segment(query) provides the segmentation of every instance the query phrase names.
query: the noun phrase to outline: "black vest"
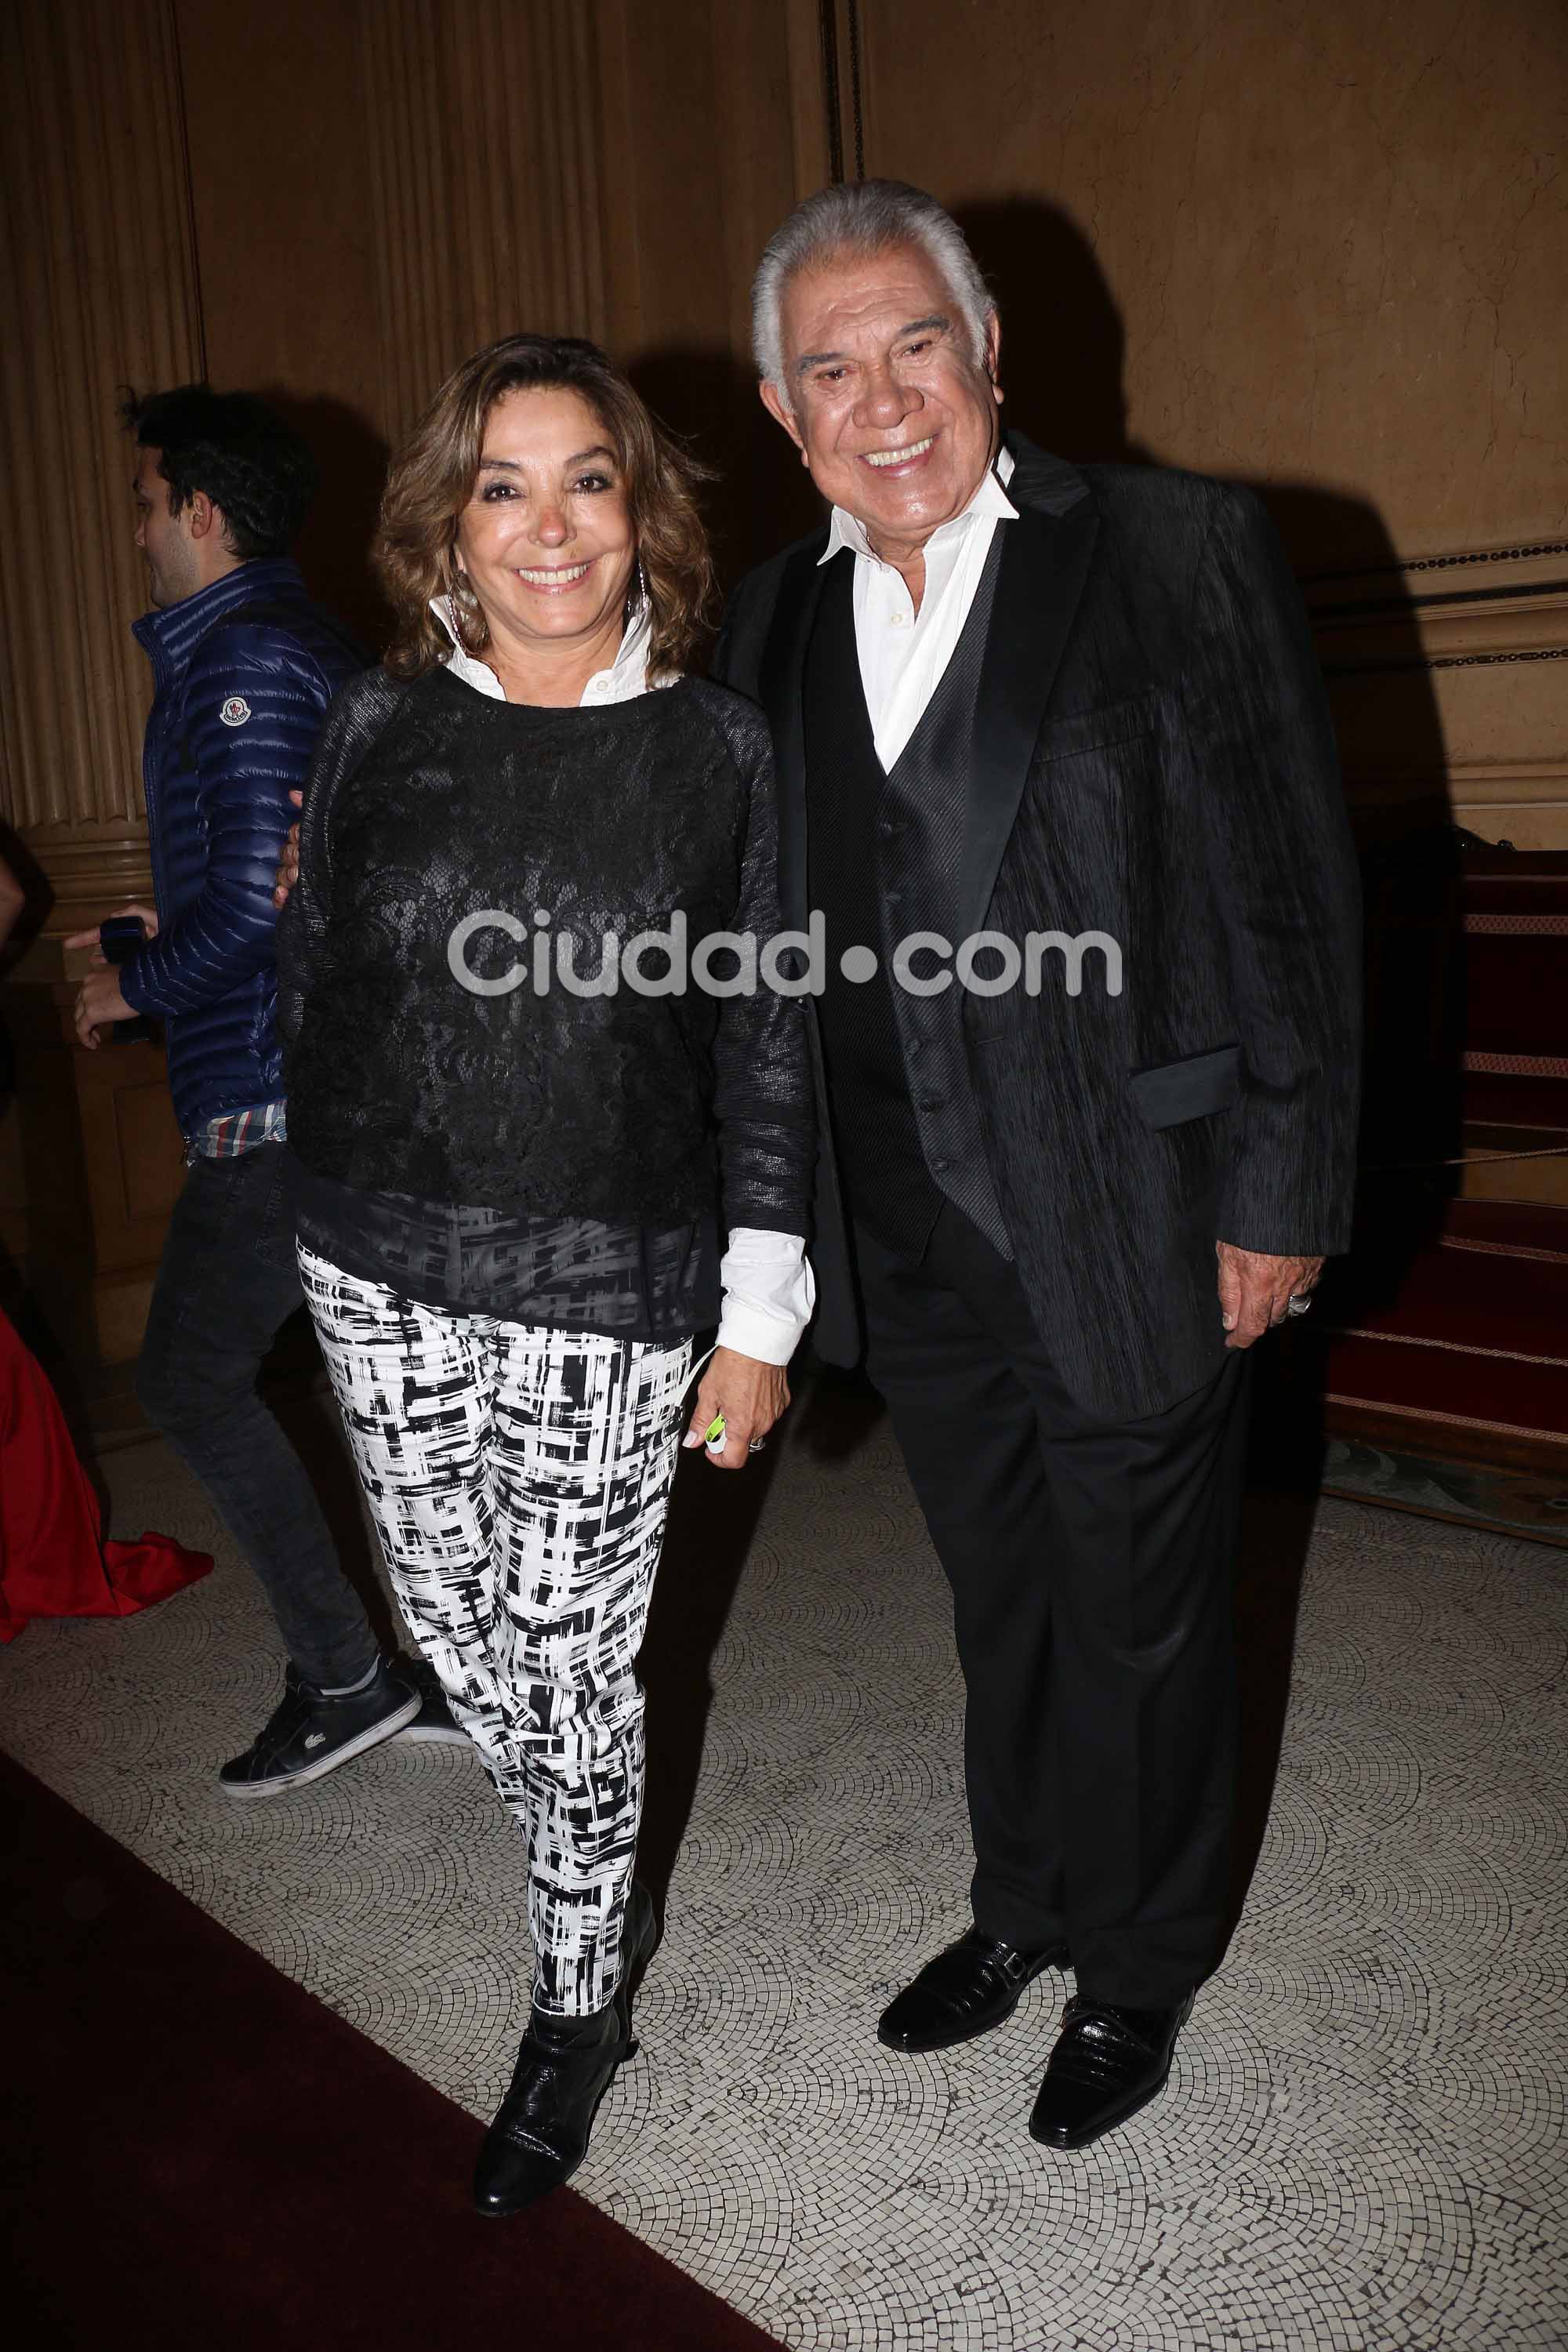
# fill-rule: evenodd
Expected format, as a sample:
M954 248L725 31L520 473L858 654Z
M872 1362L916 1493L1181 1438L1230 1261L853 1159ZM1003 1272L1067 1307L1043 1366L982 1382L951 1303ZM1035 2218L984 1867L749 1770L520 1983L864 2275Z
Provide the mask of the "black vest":
M998 526L964 628L925 712L892 769L885 773L877 754L858 667L853 610L854 557L843 551L828 567L804 669L809 905L825 916L826 983L818 1008L841 1180L854 1217L900 1255L920 1257L946 1196L1006 1258L1013 1255L985 1158L964 1043L962 991L954 979L939 994L917 995L893 981L892 951L913 931L935 931L952 945L979 684L1004 538ZM839 960L849 945L874 949L876 973L860 983L844 978ZM928 952L912 960L917 975L940 968Z

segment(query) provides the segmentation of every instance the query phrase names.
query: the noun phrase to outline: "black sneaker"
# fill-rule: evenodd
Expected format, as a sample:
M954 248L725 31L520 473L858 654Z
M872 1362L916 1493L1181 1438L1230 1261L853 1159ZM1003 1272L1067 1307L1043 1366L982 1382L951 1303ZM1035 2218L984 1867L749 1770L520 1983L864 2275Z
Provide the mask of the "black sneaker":
M410 1681L383 1661L365 1689L343 1696L325 1696L303 1680L291 1662L286 1669L284 1697L252 1746L221 1769L218 1779L226 1794L242 1801L263 1799L310 1782L399 1732L419 1714L422 1700Z
M422 1659L396 1661L394 1671L396 1677L416 1690L420 1699L419 1711L397 1736L403 1741L435 1742L468 1748L472 1742L452 1716L446 1696L435 1671Z

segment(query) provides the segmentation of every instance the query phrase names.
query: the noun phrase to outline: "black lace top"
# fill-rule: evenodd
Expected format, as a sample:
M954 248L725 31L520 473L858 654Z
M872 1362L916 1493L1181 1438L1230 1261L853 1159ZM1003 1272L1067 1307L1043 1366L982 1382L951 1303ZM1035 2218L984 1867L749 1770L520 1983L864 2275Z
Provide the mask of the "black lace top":
M508 1321L599 1334L635 1342L672 1344L714 1323L720 1315L719 1239L711 1214L668 1230L573 1217L532 1218L489 1208L432 1202L381 1190L356 1190L294 1162L295 1227L301 1243L341 1271L387 1286L399 1297L445 1312L482 1313Z
M330 712L305 798L300 880L279 928L279 1028L286 1042L290 1147L302 1165L301 1232L326 1255L432 1302L649 1336L697 1325L717 1314L717 1223L805 1234L815 1138L800 1005L765 987L723 998L689 982L683 992L576 993L559 978L563 950L582 979L615 970L605 945L684 926L689 950L715 930L770 937L777 929L772 763L765 720L738 696L698 679L608 707L555 709L499 702L440 670L400 689L374 671L345 688ZM603 1279L623 1302L605 1318L585 1311L582 1290ZM482 981L521 980L499 992L476 992L455 978L453 955ZM500 910L510 924L477 927L456 950L452 936L469 917ZM653 946L639 960L650 979L668 975L669 957ZM646 1309L650 1278L659 1294L652 1319L624 1304L631 1293ZM723 981L736 959L721 949L710 968ZM546 963L534 950L540 933L556 944Z

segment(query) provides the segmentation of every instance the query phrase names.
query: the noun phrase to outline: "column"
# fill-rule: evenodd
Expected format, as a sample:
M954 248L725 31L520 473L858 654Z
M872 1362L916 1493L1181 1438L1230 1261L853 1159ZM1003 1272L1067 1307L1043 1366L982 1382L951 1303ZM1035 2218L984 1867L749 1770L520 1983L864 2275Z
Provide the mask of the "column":
M139 759L148 678L128 625L146 605L143 567L132 541L132 450L114 413L121 386L142 390L198 376L202 362L196 274L190 234L177 54L166 0L11 0L0 33L6 138L0 145L0 311L11 328L0 415L10 513L0 548L0 815L53 897L41 933L12 968L2 1000L17 1061L17 1097L0 1112L0 1232L25 1247L28 1282L78 1360L113 1360L134 1351L180 1160L157 1047L136 1045L82 1054L70 1029L73 965L58 945L63 934L150 885Z

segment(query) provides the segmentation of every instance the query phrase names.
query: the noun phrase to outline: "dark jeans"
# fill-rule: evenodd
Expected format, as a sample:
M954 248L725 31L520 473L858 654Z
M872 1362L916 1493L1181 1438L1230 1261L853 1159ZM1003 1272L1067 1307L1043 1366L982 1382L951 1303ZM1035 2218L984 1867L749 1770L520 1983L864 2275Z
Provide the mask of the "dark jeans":
M145 1413L203 1483L262 1584L293 1662L307 1682L330 1688L353 1684L374 1664L379 1649L361 1601L342 1573L328 1528L303 1465L256 1392L259 1365L283 1322L302 1304L284 1145L268 1142L230 1160L196 1160L173 1213L137 1373L137 1392Z
M905 1263L861 1229L856 1242L868 1318L869 1373L882 1393L954 1601L956 1641L966 1683L965 1770L976 1862L973 1910L982 1929L1023 1949L1067 1940L1081 1991L1131 2006L1173 2004L1216 1963L1226 1920L1235 1769L1234 1561L1242 1478L1247 1357L1233 1352L1211 1384L1163 1413L1118 1426L1092 1421L1061 1386L1011 1266L958 1212L944 1207L921 1262Z

